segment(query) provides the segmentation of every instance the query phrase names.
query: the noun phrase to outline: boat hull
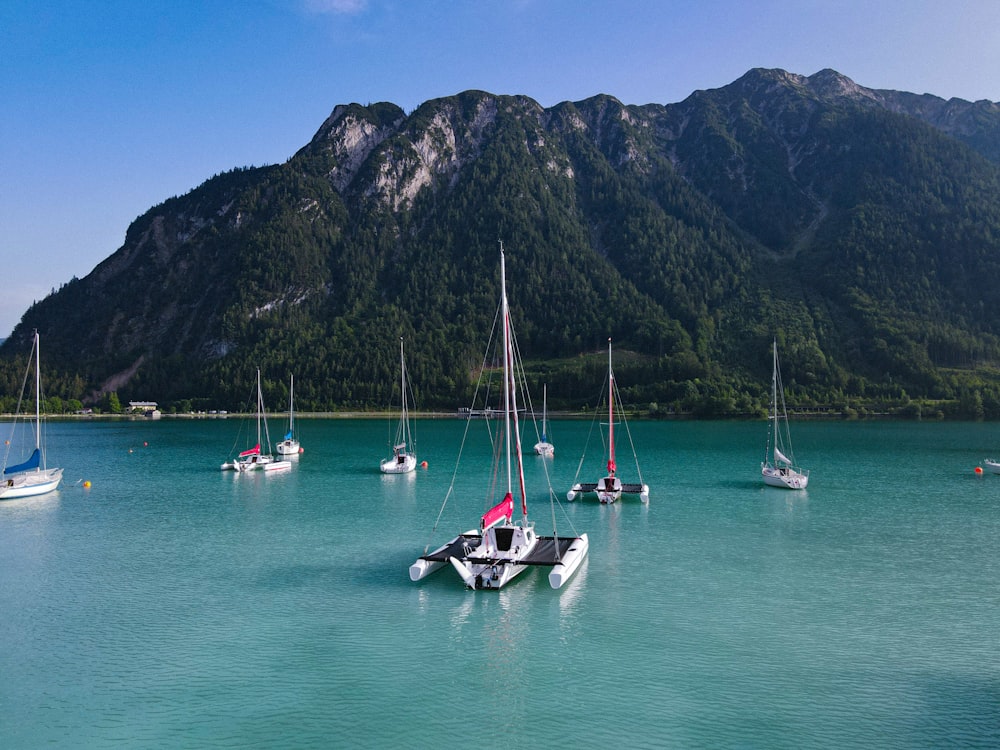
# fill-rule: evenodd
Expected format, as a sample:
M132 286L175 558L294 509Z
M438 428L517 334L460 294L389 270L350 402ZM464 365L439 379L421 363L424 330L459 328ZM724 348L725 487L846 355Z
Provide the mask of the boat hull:
M297 455L302 452L299 442L296 440L285 440L277 444L277 452L281 455Z
M415 456L411 454L404 454L402 462L396 456L388 459L381 462L380 469L383 473L390 474L398 474L411 472L415 470L417 464L417 460Z
M13 475L6 478L0 488L0 500L12 499L42 495L55 490L61 481L63 469L46 469L48 470L31 471Z
M809 478L807 474L803 474L790 469L786 470L774 469L770 467L764 467L762 471L763 480L766 485L785 489L799 490L803 490L807 488Z
M1000 474L1000 462L998 462L988 459L983 462L986 470L994 474Z
M534 451L537 455L544 456L554 456L554 447L551 443L545 442L539 442L534 447Z
M562 557L562 561L553 567L548 576L548 580L551 588L558 589L572 577L588 554L589 546L589 539L587 534L583 534L573 542L569 549Z

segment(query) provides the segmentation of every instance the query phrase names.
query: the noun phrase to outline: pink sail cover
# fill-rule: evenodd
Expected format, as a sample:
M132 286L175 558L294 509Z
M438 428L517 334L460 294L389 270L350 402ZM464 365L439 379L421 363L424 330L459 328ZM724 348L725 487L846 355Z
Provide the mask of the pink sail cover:
M239 454L240 457L244 457L252 455L260 454L260 445L259 443L253 447L255 448L250 449Z
M509 522L511 520L513 512L513 499L512 494L508 491L502 501L489 510L482 516L481 523L481 529L485 530L504 518Z

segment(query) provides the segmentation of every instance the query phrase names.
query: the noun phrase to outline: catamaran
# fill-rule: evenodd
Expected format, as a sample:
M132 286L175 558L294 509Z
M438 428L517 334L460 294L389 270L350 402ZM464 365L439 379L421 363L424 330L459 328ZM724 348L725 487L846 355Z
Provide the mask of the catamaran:
M764 483L770 486L795 490L806 489L809 478L809 471L804 472L796 464L789 431L787 414L775 340L773 344L773 362L771 404L769 418L770 423L764 461L760 464Z
M46 468L44 447L41 441L42 427L40 412L41 393L39 335L36 329L33 334L33 345L35 380L35 402L34 449L27 459L18 464L8 465L8 461L11 447L15 442L15 435L12 431L10 439L6 442L3 460L2 483L0 487L0 499L5 500L46 494L56 489L61 481L63 468ZM30 355L24 383L27 384L32 362ZM17 430L20 420L15 420L12 429Z
M541 440L535 444L534 449L535 453L542 456L554 456L554 446L548 439L547 434L547 385L543 385L543 404L542 425Z
M252 447L239 453L236 458L221 464L221 470L233 470L241 473L261 469L268 473L283 471L291 469L291 462L287 459L276 460L271 453L271 446L260 381L260 371L258 368L256 393L257 399L257 421L256 444ZM262 452L262 436L266 447L266 452Z
M277 452L281 455L298 455L303 451L295 434L294 425L294 375L290 375L289 405L289 416L288 429L282 441L277 444Z
M608 338L608 456L606 466L606 474L596 482L577 482L575 477L573 485L567 494L567 500L572 501L580 494L596 493L599 502L608 504L616 502L623 494L638 495L643 503L647 503L649 499L649 486L643 482L634 448L617 391L616 383L612 367L611 339ZM617 398L619 404L622 422L626 428L635 461L636 471L640 480L636 483L623 483L617 474L615 447L615 417L614 406ZM578 477L583 464L583 457L576 472Z
M529 523L517 405L518 375L514 339L507 298L504 250L500 245L501 293L500 312L503 364L503 420L493 420L503 432L494 443L499 449L495 456L497 463L492 469L493 476L506 475L506 491L502 499L481 516L478 528L458 535L432 552L423 554L408 568L411 581L419 581L447 564L451 565L469 589L500 589L530 566L550 566L549 585L557 590L574 574L588 554L589 540L586 534L571 537L537 536L533 522ZM513 521L515 485L519 494L522 519ZM444 503L454 488L454 479ZM466 421L466 435L471 420Z
M401 403L401 414L393 445L393 456L380 462L380 469L383 473L392 474L400 474L414 471L417 462L408 413L407 400L407 391L408 387L402 337L400 337L400 348L401 376L400 383L402 396Z

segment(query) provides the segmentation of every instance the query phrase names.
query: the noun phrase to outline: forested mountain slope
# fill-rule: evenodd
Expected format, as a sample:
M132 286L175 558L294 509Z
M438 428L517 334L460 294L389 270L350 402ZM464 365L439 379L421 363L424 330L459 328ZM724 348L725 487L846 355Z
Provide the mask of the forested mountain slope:
M696 92L678 104L626 106L609 95L545 108L528 98L473 91L424 103L409 115L393 104L337 106L308 144L285 164L218 174L194 190L152 208L129 228L124 245L83 279L75 279L31 308L0 352L0 394L17 394L29 331L38 327L45 343L49 392L66 399L97 400L110 390L129 398L237 409L250 393L257 365L264 371L269 403L283 403L289 373L296 374L296 403L302 411L385 407L391 400L399 336L404 336L419 408L465 405L497 305L498 241L505 242L513 314L532 379L547 381L554 409L594 405L603 375L600 354L610 335L621 355L618 382L633 404L708 414L755 411L768 391L771 338L778 337L789 397L801 403L843 405L866 400L979 399L977 408L1000 414L995 368L1000 358L1000 167L1000 112L997 105L866 89L828 69L809 77L759 68L721 89Z

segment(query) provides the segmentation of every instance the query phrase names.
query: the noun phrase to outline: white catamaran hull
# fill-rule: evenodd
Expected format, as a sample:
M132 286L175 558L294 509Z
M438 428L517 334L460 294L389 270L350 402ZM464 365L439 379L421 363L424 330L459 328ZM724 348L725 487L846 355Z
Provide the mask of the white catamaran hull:
M572 577L587 555L589 547L589 538L585 532L577 538L569 549L562 557L561 562L553 567L548 576L550 587L557 590Z
M56 490L62 478L63 469L49 469L25 472L6 477L0 487L0 499L11 499L41 495Z

